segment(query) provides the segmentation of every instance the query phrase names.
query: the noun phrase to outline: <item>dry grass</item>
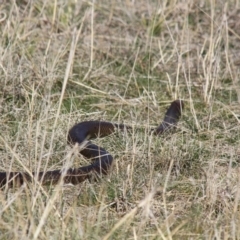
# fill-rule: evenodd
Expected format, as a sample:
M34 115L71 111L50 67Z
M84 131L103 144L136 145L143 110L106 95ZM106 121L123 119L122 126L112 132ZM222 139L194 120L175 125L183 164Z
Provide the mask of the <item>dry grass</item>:
M186 107L177 132L170 136L163 138L148 136L145 131L135 131L131 134L118 134L96 141L114 155L116 161L112 174L98 182L86 182L77 186L40 186L36 183L17 189L2 189L0 196L0 239L240 239L240 214L239 209L240 187L239 149L240 137L239 117L240 89L240 53L240 5L239 1L176 1L172 0L154 1L112 1L108 0L98 1L25 1L4 1L0 6L0 77L1 81L0 102L1 119L0 126L0 171L18 170L27 171L62 168L68 164L77 166L87 164L84 158L71 157L71 150L66 144L66 132L76 122L90 119L114 121L147 128L159 124L169 103L176 98L184 99Z

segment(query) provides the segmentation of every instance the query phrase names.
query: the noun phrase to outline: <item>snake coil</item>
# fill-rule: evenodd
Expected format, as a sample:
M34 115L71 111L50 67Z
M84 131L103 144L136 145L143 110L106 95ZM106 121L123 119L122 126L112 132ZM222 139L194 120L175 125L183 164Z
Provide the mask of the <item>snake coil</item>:
M104 137L110 135L118 129L121 130L132 128L122 124L118 124L102 121L85 121L77 124L70 129L68 135L68 142L72 145L85 143L84 149L80 150L80 154L87 158L92 160L92 164L77 168L70 168L64 172L61 170L56 170L43 172L32 172L32 175L26 172L0 172L0 187L9 186L7 187L19 186L26 182L31 182L33 178L38 180L42 184L57 184L62 179L64 183L78 184L91 177L94 173L107 175L112 165L113 157L105 149L94 144L89 140L99 137ZM163 121L157 128L152 130L154 135L160 135L176 126L180 118L184 105L182 100L174 100L171 104L166 113Z

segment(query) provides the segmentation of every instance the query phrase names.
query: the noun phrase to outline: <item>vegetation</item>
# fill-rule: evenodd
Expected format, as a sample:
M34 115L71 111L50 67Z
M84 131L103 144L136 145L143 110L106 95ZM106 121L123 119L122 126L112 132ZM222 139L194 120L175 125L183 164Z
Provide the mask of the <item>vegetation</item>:
M157 1L112 1L108 0L94 1L55 0L51 1L3 0L0 9L0 77L1 81L0 100L0 171L28 171L60 169L69 166L83 166L88 163L83 157L75 155L66 142L67 130L77 122L88 120L102 120L125 123L134 127L133 133L117 134L95 141L112 153L115 159L115 164L111 174L94 182L88 182L75 186L60 184L56 186L42 186L35 182L19 188L10 189L2 188L0 196L0 235L2 239L240 239L240 214L239 210L240 188L239 146L240 140L240 85L239 81L240 19L240 1L198 1L169 0ZM177 130L174 134L158 138L148 134L149 128L157 126L161 121L170 102L177 98L185 100L185 109Z

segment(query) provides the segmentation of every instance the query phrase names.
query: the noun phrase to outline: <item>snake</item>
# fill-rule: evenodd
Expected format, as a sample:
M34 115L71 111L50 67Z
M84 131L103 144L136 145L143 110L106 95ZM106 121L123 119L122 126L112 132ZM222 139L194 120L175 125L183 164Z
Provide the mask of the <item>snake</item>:
M92 142L93 139L105 137L117 131L122 131L131 129L132 127L124 124L120 124L104 121L84 121L74 125L69 131L67 137L67 143L73 146L76 145L80 146L79 153L86 158L91 160L91 164L76 168L60 169L49 171L27 172L19 172L21 171L13 172L0 172L0 188L9 187L18 187L28 182L32 182L37 179L41 185L54 184L58 184L61 180L65 184L72 184L74 185L79 184L95 176L107 175L111 170L114 160L112 155L108 151ZM178 122L181 116L184 105L183 100L178 99L171 103L166 112L163 120L159 126L148 131L154 135L160 136L176 128Z

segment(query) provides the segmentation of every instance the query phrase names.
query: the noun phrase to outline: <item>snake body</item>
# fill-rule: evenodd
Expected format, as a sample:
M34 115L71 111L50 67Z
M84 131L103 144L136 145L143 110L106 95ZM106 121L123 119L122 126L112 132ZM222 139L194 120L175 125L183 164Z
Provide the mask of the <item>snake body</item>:
M51 171L27 173L28 172L0 172L0 187L9 186L7 187L19 186L26 182L32 182L34 178L42 184L57 184L62 179L64 183L78 184L90 178L94 174L108 174L113 162L113 156L103 148L93 144L90 140L95 138L108 136L118 130L132 129L130 127L125 125L102 121L84 121L86 122L81 122L73 126L68 133L68 143L72 145L78 144L81 145L85 143L84 148L80 152L85 158L91 159L92 163L89 165L77 168L70 168L65 171L60 169ZM160 135L176 126L181 116L182 110L184 106L183 101L179 100L174 100L171 104L166 113L163 121L156 129L152 129L153 135Z

